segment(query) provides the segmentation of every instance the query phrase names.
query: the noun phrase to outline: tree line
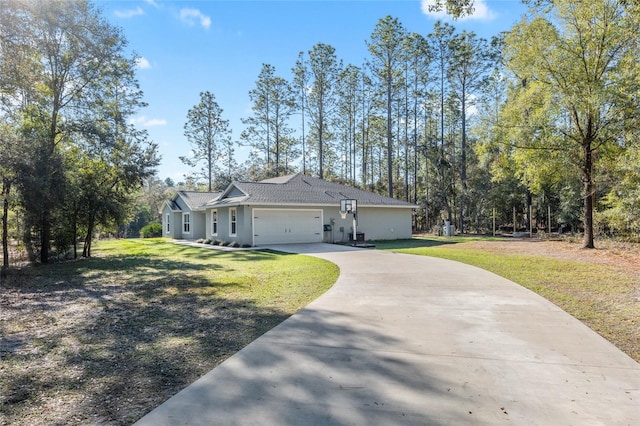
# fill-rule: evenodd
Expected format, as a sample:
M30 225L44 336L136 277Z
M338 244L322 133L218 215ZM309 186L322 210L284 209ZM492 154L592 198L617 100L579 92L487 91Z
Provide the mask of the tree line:
M279 74L273 65L264 63L249 97L253 108L237 143L250 148L250 157L244 168L235 163L228 122L221 119L222 112L210 91L202 94L202 102L190 111L185 134L196 148L189 164L201 161L210 187L240 178L257 179L299 171L375 191L418 204L414 228L428 231L448 220L462 233L488 231L493 221L510 228L570 229L584 232L584 247L592 247L595 233L637 235L640 231L638 149L639 102L639 10L635 2L604 0L594 2L562 1L530 1L528 13L509 31L488 40L440 21L425 35L409 32L397 18L388 16L379 20L366 43L370 56L360 64L344 64L332 46L320 42L299 55L290 71ZM194 137L193 128L204 134L207 124L191 115L195 111L212 125L211 115L219 120L220 139ZM439 2L458 13L469 12L473 2Z
M282 73L265 63L249 96L252 107L237 141L232 140L230 127L212 92L202 92L200 102L187 112L184 133L194 149L182 161L201 170L187 178L193 188L203 181L207 190L220 189L233 179L258 179L299 171L417 203L414 229L431 230L449 220L461 232L487 232L493 221L510 229L535 227L547 231L560 226L585 232L584 247L593 247L593 236L599 233L636 236L640 233L639 62L640 7L635 2L607 0L586 3L571 0L529 1L529 11L513 29L489 41L439 21L427 35L409 32L396 17L386 16L375 25L366 44L370 55L360 64L345 64L331 45L319 43L292 59L292 68ZM51 254L78 256L81 241L82 256L91 256L91 242L98 229L133 231L155 218L158 207L174 182L161 182L154 174L159 161L157 146L129 122L145 103L135 75L137 58L126 53L127 42L120 30L107 23L100 10L87 0L61 2L2 0L0 19L0 197L2 208L3 274L9 262L9 235L20 239L32 259L48 262ZM237 164L233 150L239 144L251 148L247 163ZM458 13L467 13L473 2L442 2Z
M121 31L109 24L98 9L86 0L59 2L16 0L2 0L0 10L0 181L1 185L3 274L9 263L9 224L12 220L31 259L49 262L52 246L58 255L69 253L78 257L78 242L83 241L82 256L91 256L91 244L97 227L122 224L130 221L133 196L145 180L152 177L159 162L156 145L148 139L146 132L137 129L127 122L145 103L135 75L137 57L126 55L127 41Z

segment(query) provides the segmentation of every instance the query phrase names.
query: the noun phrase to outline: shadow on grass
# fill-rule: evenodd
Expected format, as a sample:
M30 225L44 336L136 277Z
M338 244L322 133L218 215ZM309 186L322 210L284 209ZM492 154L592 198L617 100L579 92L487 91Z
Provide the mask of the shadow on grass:
M187 293L179 295L163 295L160 289L155 295L149 294L143 306L137 301L119 303L96 315L76 332L83 349L67 357L67 364L71 366L78 365L84 372L83 378L86 383L100 383L87 392L87 399L80 411L89 410L103 421L129 424L183 388L274 326L289 316L277 310L263 308L246 301L234 301L218 298L208 299L206 305L194 304L194 297ZM139 401L123 413L121 409L133 400Z
M162 258L144 253L83 260L54 265L44 265L25 270L12 285L0 289L3 314L32 321L23 332L9 334L5 329L0 330L0 355L8 367L0 372L0 424L27 424L29 419L43 419L42 413L47 411L43 401L62 395L63 413L47 413L53 424L130 424L290 315L280 309L256 305L246 293L233 294L246 285L233 278L224 282L206 278L204 271L231 271L207 251L190 251L183 253L190 259L201 257L215 260L206 264ZM233 253L234 258L245 260L274 258L274 253L250 254ZM69 396L80 396L71 406L63 406ZM15 304L3 303L15 295Z

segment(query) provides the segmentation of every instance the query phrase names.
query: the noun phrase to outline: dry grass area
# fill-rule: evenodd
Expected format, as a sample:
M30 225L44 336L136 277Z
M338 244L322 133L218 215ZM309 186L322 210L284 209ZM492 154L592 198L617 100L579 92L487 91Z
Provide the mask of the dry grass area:
M124 425L132 423L325 291L337 279L338 271L332 264L313 258L260 251L228 253L145 240L100 243L95 258L13 270L8 282L0 286L0 425L74 425L97 424Z
M502 241L490 240L483 241L479 240L469 242L467 247L484 250L498 254L522 254L589 263L597 265L610 266L622 268L627 274L640 278L640 244L620 242L609 240L598 240L596 249L588 250L581 248L581 241L569 239L543 240L535 239L506 239Z

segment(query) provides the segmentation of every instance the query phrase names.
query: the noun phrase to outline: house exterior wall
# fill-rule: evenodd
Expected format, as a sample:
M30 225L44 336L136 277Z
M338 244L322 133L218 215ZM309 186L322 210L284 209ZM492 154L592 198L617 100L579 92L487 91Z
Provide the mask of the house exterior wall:
M182 238L181 228L182 230L182 214L179 212L173 212L169 206L166 204L162 212L162 220L163 236L169 238ZM169 215L169 231L167 231L167 215Z
M365 207L359 209L357 231L364 233L366 240L383 240L412 238L412 208L403 208ZM312 209L322 209L324 225L331 225L332 230L323 232L323 241L328 243L349 241L349 235L352 231L353 223L353 216L349 214L343 221L340 215L338 206L332 207L307 205L296 207L270 206L276 210L285 208L294 210L299 209L305 210ZM252 216L254 207L247 206L243 209L242 232L239 227L238 240L239 244L253 244ZM270 208L269 206L254 206L261 209Z
M237 239L238 243L242 245L253 245L253 234L252 221L253 209L248 206L239 206L238 209L239 216L238 217L238 221L239 225Z
M197 211L191 211L181 198L178 196L175 202L183 211L172 211L168 204L162 209L162 216L163 236L168 238L193 240L203 238L205 238L206 233L205 222L205 212ZM190 232L185 234L183 224L184 213L190 214ZM169 215L170 225L169 231L167 233L167 215Z
M365 233L365 240L378 240L401 239L411 238L412 234L412 209L408 208L361 207L357 211L357 233ZM353 215L348 214L346 218L342 219L339 212L339 207L324 207L324 224L332 224L332 231L324 233L324 242L345 242L349 241L349 234L353 232Z
M190 237L185 234L184 238L193 239L202 239L206 237L206 227L205 212L201 211L191 211L191 233Z
M205 219L205 230L206 237L202 238L216 239L221 241L230 242L235 241L242 245L251 244L251 226L250 215L246 214L247 207L243 206L228 207L224 206L213 209L207 209ZM236 236L231 236L230 215L230 210L236 208ZM217 210L218 231L217 235L213 235L212 218L212 211ZM247 215L249 219L247 224Z
M365 208L367 207L358 210L358 232L364 232L366 240L384 240L407 239L412 237L412 209L406 208Z
M205 238L215 239L228 242L235 241L241 245L253 245L252 217L254 208L265 209L282 209L301 210L318 209L322 210L324 225L331 225L332 230L323 232L323 241L328 243L349 241L349 235L352 231L353 217L350 213L343 221L340 215L338 206L333 207L313 206L288 207L284 206L262 206L255 206L217 207L218 225L218 236L212 235L211 213L212 209L207 209L206 214L202 214L202 223L203 235L191 237L192 239ZM366 240L382 240L411 238L412 209L408 208L361 207L358 211L358 220L357 233L364 232ZM236 208L236 236L230 236L230 216L229 212L231 208ZM195 225L193 215L192 221Z

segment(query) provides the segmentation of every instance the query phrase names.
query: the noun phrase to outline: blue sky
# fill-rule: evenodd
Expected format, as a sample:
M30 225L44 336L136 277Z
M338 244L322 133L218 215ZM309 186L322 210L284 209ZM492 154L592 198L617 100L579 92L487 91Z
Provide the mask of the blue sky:
M486 38L508 29L521 18L526 9L519 0L476 1L476 14L470 18L454 21L445 16L435 16L426 12L425 0L193 0L172 1L152 0L102 0L97 3L109 21L123 30L131 49L140 56L138 76L148 106L133 119L138 127L147 129L152 140L158 143L162 160L157 176L163 180L168 177L179 183L191 169L177 158L189 153L190 145L182 133L187 111L199 102L199 93L208 90L214 94L233 130L232 137L237 141L243 129L241 118L249 116L251 106L248 93L254 86L263 63L274 65L277 74L287 79L300 51L309 51L318 41L335 47L337 56L346 63L361 64L368 55L366 43L379 19L389 15L398 18L408 31L428 35L438 19L449 21L460 30L473 31ZM246 148L236 147L236 158L241 163L247 158Z

